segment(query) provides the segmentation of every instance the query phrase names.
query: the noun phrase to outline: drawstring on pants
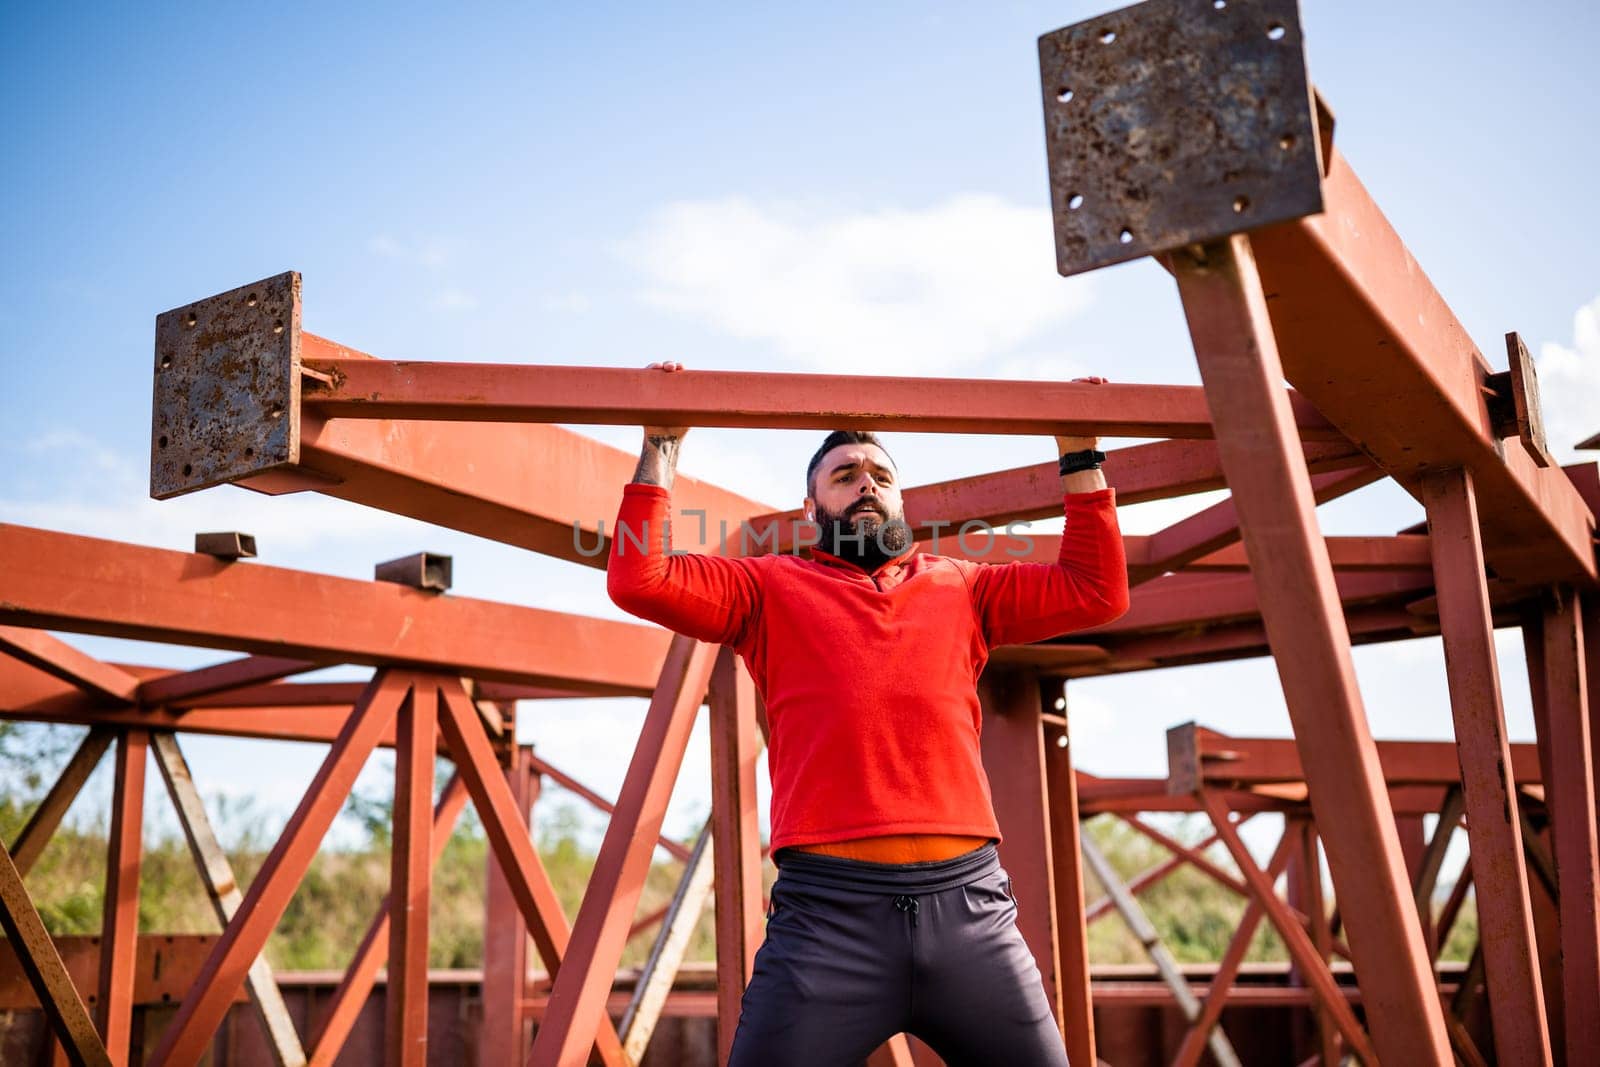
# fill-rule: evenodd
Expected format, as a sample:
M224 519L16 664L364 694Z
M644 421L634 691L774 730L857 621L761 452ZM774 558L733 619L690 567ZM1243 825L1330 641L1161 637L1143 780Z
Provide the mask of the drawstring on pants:
M893 898L894 906L900 911L909 913L911 917L911 923L913 927L917 926L917 918L919 911L919 902L917 898L909 895L898 895Z

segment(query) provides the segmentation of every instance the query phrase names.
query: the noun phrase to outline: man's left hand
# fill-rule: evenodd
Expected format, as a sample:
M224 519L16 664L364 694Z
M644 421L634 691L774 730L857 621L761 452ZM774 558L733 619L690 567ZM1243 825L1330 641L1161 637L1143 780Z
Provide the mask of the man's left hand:
M1056 435L1056 440L1058 455L1089 449L1099 449L1099 436L1068 436ZM1071 381L1097 385L1106 384L1107 379L1099 376L1088 376L1073 379Z

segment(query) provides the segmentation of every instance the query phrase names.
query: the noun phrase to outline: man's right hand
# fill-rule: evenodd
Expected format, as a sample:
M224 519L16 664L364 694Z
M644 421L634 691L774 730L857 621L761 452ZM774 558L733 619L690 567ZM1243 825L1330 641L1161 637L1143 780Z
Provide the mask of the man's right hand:
M688 433L690 428L686 426L655 426L647 425L643 428L647 442L651 437L664 438L668 437L681 439ZM659 370L666 373L676 373L685 370L683 363L673 361L665 361L648 364L646 370Z

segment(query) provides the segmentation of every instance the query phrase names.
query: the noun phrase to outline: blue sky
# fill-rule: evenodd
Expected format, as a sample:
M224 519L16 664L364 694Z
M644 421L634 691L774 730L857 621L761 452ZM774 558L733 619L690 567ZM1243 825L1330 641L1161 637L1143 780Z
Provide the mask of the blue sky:
M8 5L0 16L0 126L6 155L0 213L0 344L7 382L0 399L0 519L184 549L197 528L243 528L259 535L265 562L365 577L373 562L425 547L455 554L458 592L610 616L599 575L338 502L218 490L159 505L145 498L153 319L160 310L290 268L304 272L307 328L383 357L622 365L671 357L694 367L1053 378L1093 372L1121 381L1194 383L1198 379L1171 281L1147 262L1064 281L1052 272L1035 42L1039 34L1107 9L1083 4L882 5L277 6L266 8ZM1310 71L1338 116L1337 142L1492 362L1503 367L1502 332L1521 330L1540 361L1548 419L1558 449L1600 428L1600 265L1595 79L1587 71L1600 20L1591 5L1386 4L1305 2ZM1192 718L1234 733L1287 732L1271 663L1262 661L1082 683L1072 696L1081 765L1107 773L1163 773L1165 727ZM1382 736L1449 736L1436 641L1357 653L1373 727ZM615 790L642 705L612 701L524 710L523 738L604 790ZM776 504L793 504L814 434L696 431L684 468ZM316 765L312 749L196 740L201 786L251 795L285 811ZM1048 441L900 436L891 443L909 483L1049 458ZM1392 532L1420 517L1409 497L1381 485L1323 509L1328 532ZM704 808L703 737L697 741L668 827L680 831ZM177 665L213 662L218 654L74 639L104 655ZM1507 701L1514 737L1530 738L1517 639L1505 635ZM1152 530L1210 498L1126 512L1129 531ZM636 430L606 427L595 435L632 448Z

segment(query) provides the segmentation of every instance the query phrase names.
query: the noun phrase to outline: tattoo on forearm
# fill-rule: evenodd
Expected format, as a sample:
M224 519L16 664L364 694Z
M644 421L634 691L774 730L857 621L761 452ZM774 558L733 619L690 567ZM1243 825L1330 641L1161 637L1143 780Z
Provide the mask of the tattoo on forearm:
M673 484L679 446L681 439L673 436L648 434L633 479L635 483L655 485L670 489Z

